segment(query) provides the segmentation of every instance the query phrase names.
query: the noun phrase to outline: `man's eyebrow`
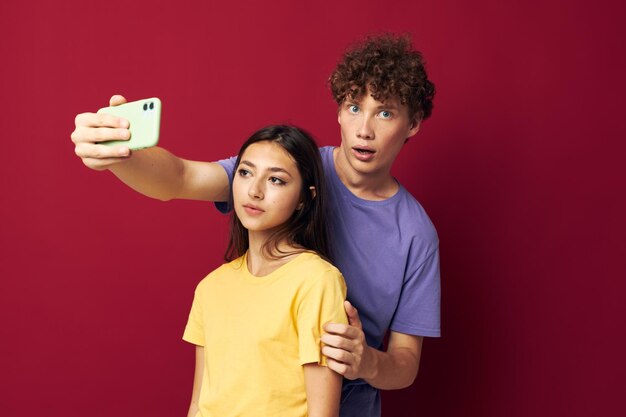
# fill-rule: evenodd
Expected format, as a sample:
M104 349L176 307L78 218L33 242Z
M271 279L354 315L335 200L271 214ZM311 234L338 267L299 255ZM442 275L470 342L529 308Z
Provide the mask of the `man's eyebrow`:
M284 173L293 178L293 177L290 173L290 172L283 168L279 167L271 167L267 168L267 171L274 172L280 172ZM251 162L247 160L241 160L240 163L256 169L256 165Z
M400 108L399 107L395 105L390 103L386 103L383 102L375 108L379 109L377 110L386 110L384 109L393 110L397 110ZM345 103L347 105L356 105L361 106L361 101L354 99L346 98Z
M396 110L400 107L390 102L379 102L382 103L378 105L377 108L377 109L381 110L382 109Z

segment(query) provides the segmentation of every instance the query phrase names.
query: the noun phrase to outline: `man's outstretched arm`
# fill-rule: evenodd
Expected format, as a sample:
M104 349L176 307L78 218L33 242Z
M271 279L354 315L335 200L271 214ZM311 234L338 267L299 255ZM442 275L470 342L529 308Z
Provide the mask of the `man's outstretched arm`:
M322 342L326 345L322 348L322 352L327 358L327 363L329 368L349 379L362 378L371 385L380 389L400 389L410 386L417 376L421 354L423 338L391 331L386 351L380 351L367 345L357 310L350 303L346 301L346 310L350 323L349 325L328 323L323 327L327 333L322 336Z
M75 129L70 136L75 145L75 152L87 167L97 170L110 170L123 182L141 194L161 200L168 200L177 198L210 201L227 201L229 192L229 182L226 172L219 164L184 160L162 148L154 147L131 152L127 146L104 146L100 142L115 140L126 140L130 138L127 121L115 116L93 113L83 113L76 116ZM127 102L124 97L115 94L110 101L111 106L119 105Z

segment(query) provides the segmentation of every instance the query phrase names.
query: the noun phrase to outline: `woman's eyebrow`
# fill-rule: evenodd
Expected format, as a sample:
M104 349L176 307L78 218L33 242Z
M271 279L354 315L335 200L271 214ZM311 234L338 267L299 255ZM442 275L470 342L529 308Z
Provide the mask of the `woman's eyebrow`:
M293 178L293 177L286 169L278 167L269 167L267 170L271 172L281 172L287 174L288 176Z
M265 170L267 171L274 172L281 172L286 174L290 177L293 178L293 177L290 173L290 172L283 168L279 167L269 167ZM257 168L255 164L250 161L246 160L241 160L239 165L243 164L255 169Z

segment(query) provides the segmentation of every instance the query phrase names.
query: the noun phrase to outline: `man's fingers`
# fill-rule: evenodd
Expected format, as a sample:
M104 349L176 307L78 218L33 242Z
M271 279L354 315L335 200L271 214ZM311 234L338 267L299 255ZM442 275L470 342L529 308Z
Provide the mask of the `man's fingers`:
M75 119L75 123L76 127L84 127L99 128L103 127L114 128L128 128L129 124L127 120L119 117L107 114L89 113L82 113L77 115Z
M355 326L360 328L361 326L361 322L358 313L358 311L348 300L344 301L344 306L350 325Z
M323 327L327 333L334 334L353 339L357 338L360 332L360 329L349 325L334 323L326 323Z
M344 363L349 364L353 362L353 357L350 353L345 350L336 348L329 346L322 346L322 354L328 358L331 358L337 361Z
M334 360L331 358L327 358L327 364L328 368L341 375L346 376L350 369L350 367L344 363Z
M75 144L86 143L103 142L117 140L126 140L130 139L130 132L128 129L116 128L94 128L78 126L71 135L71 139Z
M75 146L75 152L86 166L95 170L102 170L107 169L131 156L131 150L126 146L106 146L100 143L118 140L124 141L130 139L131 135L129 128L130 124L128 120L110 114L88 112L79 114L75 118L75 129L71 134L71 139ZM113 95L109 102L112 107L125 103L126 99L120 95Z
M107 169L113 165L126 159L127 158L108 158L104 159L86 158L81 159L85 166L98 171Z
M121 95L114 95L110 98L109 105L111 106L115 106L126 103L128 101Z
M106 128L102 128L94 129L85 129L85 136L92 140L97 142L101 142L115 140L126 140L130 139L130 132L128 129L118 128Z
M129 148L122 146L109 146L87 143L80 143L75 148L75 154L81 158L96 159L124 158L129 156L130 152Z
M353 348L354 344L351 340L341 336L329 334L327 333L321 336L321 340L325 345L349 351Z
M324 324L323 329L328 333L344 335L346 331L349 326L344 324L331 323L328 323Z

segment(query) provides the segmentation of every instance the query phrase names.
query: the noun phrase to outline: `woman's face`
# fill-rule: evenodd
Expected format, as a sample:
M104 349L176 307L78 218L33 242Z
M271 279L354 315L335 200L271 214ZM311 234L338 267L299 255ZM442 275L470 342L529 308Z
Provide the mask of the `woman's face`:
M284 224L301 205L301 199L302 179L296 164L290 155L279 145L271 141L261 141L248 146L241 158L240 163L235 172L233 183L233 198L235 211L237 216L245 228L251 233L260 232L268 234Z

